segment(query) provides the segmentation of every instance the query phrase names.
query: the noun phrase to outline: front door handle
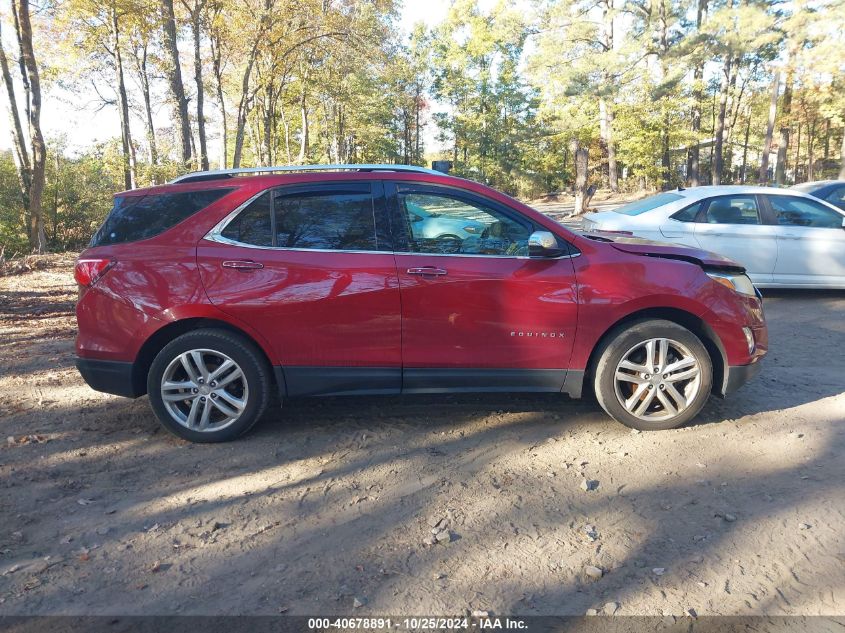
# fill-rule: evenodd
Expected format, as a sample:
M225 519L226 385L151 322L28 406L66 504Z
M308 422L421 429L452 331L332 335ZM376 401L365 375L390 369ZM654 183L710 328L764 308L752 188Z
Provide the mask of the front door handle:
M261 269L264 267L262 263L249 260L228 260L222 262L222 267L239 270L250 270Z
M448 271L444 269L431 266L426 266L424 267L420 267L408 268L407 271L408 274L417 275L421 275L425 276L429 275L434 276L441 276L446 275Z

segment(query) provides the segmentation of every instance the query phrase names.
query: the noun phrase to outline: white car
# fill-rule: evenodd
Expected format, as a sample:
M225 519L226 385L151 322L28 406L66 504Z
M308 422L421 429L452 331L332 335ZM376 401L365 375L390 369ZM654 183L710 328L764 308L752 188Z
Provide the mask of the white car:
M680 243L715 252L742 264L756 285L762 287L845 289L845 212L831 204L795 190L748 186L704 186L663 192L609 211L585 215L584 230L589 232L600 231L620 232L659 241Z

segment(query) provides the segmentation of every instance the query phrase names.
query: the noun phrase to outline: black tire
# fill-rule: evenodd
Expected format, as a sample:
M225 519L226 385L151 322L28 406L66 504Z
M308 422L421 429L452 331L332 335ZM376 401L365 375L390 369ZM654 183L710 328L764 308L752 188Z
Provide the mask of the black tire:
M680 427L692 420L701 410L709 397L712 387L712 362L706 348L698 337L687 329L673 322L655 319L640 321L625 325L610 335L600 350L594 372L593 385L597 401L609 415L626 426L640 430L664 430ZM651 339L667 339L684 347L698 364L699 374L697 390L684 409L674 415L659 401L649 405L644 413L648 415L651 408L659 409L651 414L657 417L663 408L662 415L669 416L662 419L645 419L628 411L620 400L617 390L616 372L621 361L640 345ZM654 380L659 383L644 388L662 391L669 386L659 384L662 378L654 373ZM673 385L678 385L678 390L692 384L682 381ZM635 402L644 404L648 391ZM627 382L620 381L620 394ZM632 384L628 387L633 393L638 388Z
M152 409L164 427L181 438L198 443L209 443L230 441L249 431L260 418L267 406L272 386L271 369L260 350L248 339L236 333L222 329L204 328L181 335L165 346L154 359L148 373L147 386ZM162 396L162 379L169 365L183 353L199 349L222 353L236 363L242 371L243 381L248 389L248 396L241 412L233 422L218 430L194 430L177 421L170 413Z

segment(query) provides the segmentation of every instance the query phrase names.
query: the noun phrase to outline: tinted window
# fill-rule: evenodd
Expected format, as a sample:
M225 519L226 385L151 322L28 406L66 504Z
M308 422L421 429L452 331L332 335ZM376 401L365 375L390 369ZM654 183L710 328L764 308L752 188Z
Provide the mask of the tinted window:
M276 220L276 247L341 250L378 250L375 228L374 213L372 197L367 186L368 192L356 191L317 192L288 195L277 195L275 208Z
M769 196L768 198L776 215L778 224L786 226L812 227L819 228L842 228L842 216L821 204L809 199L787 196Z
M141 195L125 195L116 197L113 208L103 224L93 237L89 246L99 246L137 241L150 238L161 233L213 203L233 189L215 189L210 190L187 192Z
M681 200L683 196L673 193L666 192L655 195L642 200L637 201L625 204L613 210L617 213L634 216L647 212L675 201Z
M824 199L834 205L844 210L845 210L845 185L835 187L825 195Z
M411 252L453 254L498 255L524 256L528 254L528 241L531 231L530 224L520 222L495 209L477 205L447 194L419 193L399 193L400 210L409 228L409 248Z
M261 246L272 246L271 216L272 212L272 194L268 191L263 194L252 202L232 221L226 227L220 234L224 237L242 243Z
M673 219L684 222L695 222L696 217L703 205L703 201L700 201L681 210L671 216Z
M710 198L704 221L711 224L760 224L756 198L752 195L736 195Z

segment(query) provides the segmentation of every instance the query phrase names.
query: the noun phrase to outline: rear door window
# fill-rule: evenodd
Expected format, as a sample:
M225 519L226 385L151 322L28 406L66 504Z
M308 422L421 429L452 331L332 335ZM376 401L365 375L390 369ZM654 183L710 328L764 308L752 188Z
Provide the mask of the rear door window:
M778 224L782 226L821 228L842 228L843 216L835 211L821 204L810 199L790 196L768 196L769 201L776 216Z
M91 247L139 241L153 237L165 231L212 204L233 190L229 188L182 192L115 196L113 208L103 224L93 237L90 243Z
M379 234L376 227L376 216L371 183L363 182L314 186L297 186L268 190L245 207L220 233L221 237L240 244L267 247L313 250L362 251L388 251L392 249L389 238L383 231Z
M380 250L376 237L373 201L369 185L350 186L334 190L319 190L289 194L277 193L275 204L275 243L276 247L325 250L360 250L371 251Z
M755 195L731 195L729 196L722 196L710 199L705 215L704 222L710 224L735 224L739 225L760 224L760 215Z

